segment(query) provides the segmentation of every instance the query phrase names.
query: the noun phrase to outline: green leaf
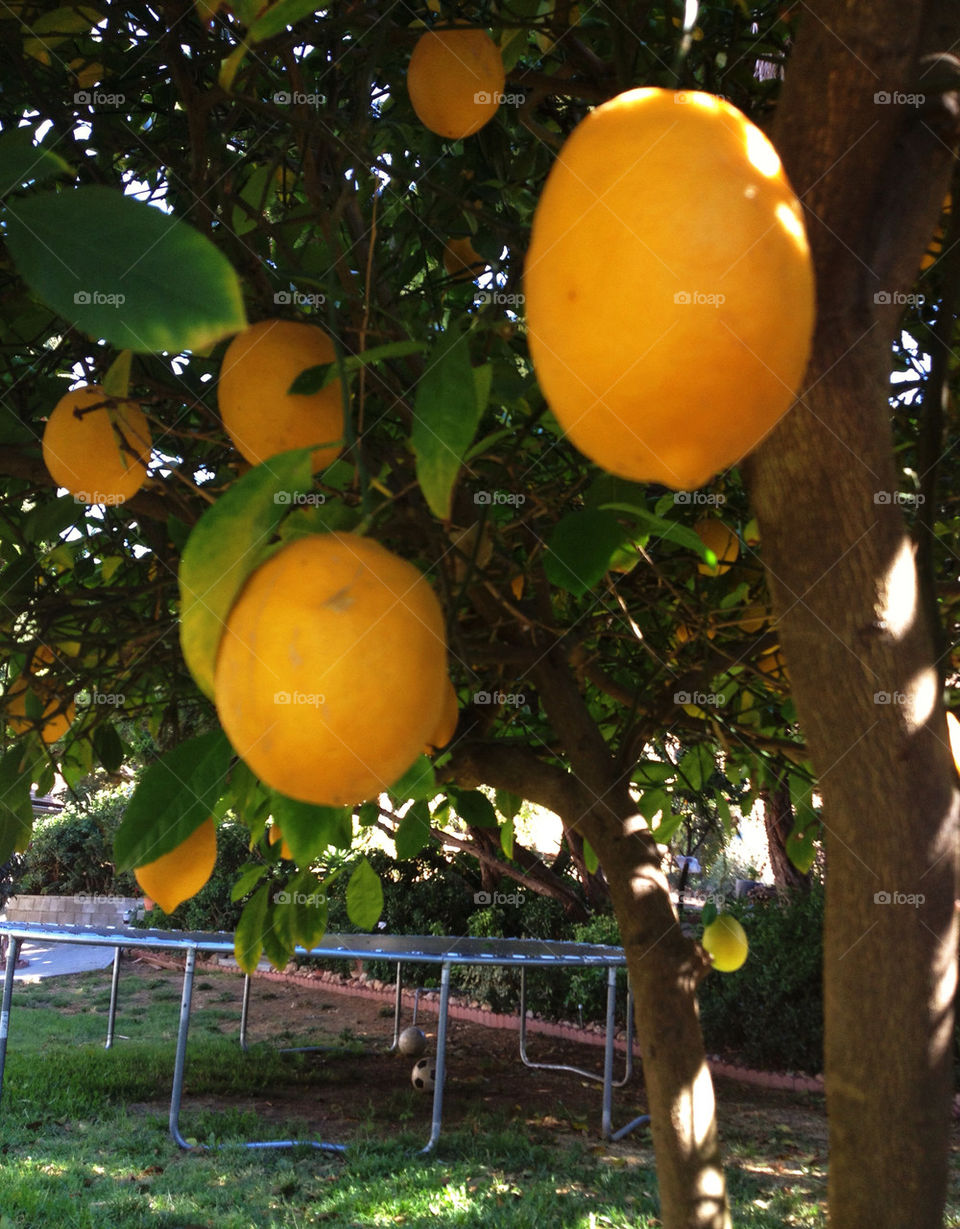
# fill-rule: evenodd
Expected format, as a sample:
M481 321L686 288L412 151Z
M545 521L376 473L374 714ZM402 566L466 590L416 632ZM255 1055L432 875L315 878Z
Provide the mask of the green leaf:
M234 953L237 963L245 973L252 974L257 967L263 951L263 937L269 905L268 885L264 884L245 905L235 931Z
M500 814L509 820L513 820L520 813L524 800L518 795L506 790L498 789L495 793L495 805Z
M428 356L426 369L417 386L411 442L417 461L417 478L431 511L440 519L449 519L453 487L464 456L474 437L480 417L475 380L471 366L466 336L451 327L442 336Z
M613 512L598 510L586 510L569 513L560 520L551 534L544 560L544 568L549 581L558 588L580 595L592 589L606 573L613 555L629 536Z
M380 811L378 803L374 802L367 802L360 805L356 812L357 821L360 827L372 827L377 823L380 817Z
M504 854L508 859L512 860L514 855L515 833L514 819L511 817L504 822L500 827L500 840L501 848Z
M218 729L188 739L151 764L144 773L127 805L124 816L115 836L114 851L117 870L128 870L154 861L186 840L199 825L209 818L224 786L230 766L232 751L222 731Z
M265 558L278 525L290 505L288 497L308 491L312 485L311 447L280 454L248 471L209 507L194 527L181 558L179 580L181 603L180 639L184 659L200 690L212 700L215 659L229 612L247 577ZM275 499L280 492L287 495L285 502Z
M425 755L421 754L403 775L388 791L391 798L398 803L410 800L431 800L438 792L435 771L432 761Z
M662 517L635 503L617 501L602 505L604 508L629 514L651 534L672 541L693 551L707 562L712 556L714 565L717 560L707 550L699 536L689 527Z
M471 826L495 829L499 827L499 821L495 808L486 795L478 790L466 791L452 788L448 791L454 809L463 821Z
M701 914L701 921L704 928L710 925L716 919L718 912L716 904L714 900L708 900L704 905Z
M373 930L380 918L383 908L383 892L379 877L365 857L363 856L349 879L346 894L347 912L351 922L363 930Z
M816 845L822 834L822 822L812 803L813 785L811 781L797 774L791 774L789 781L789 790L794 813L794 821L792 830L785 843L786 852L794 866L803 874L807 874L815 861L817 853Z
M599 866L599 860L595 851L588 841L584 838L583 843L584 862L588 873L595 874Z
M649 785L662 784L672 779L676 773L676 769L673 764L650 760L640 761L634 772L634 780L642 788Z
M284 31L286 27L295 23L321 9L323 5L315 0L275 0L250 27L247 33L247 40L252 43L260 42Z
M267 868L262 864L253 864L243 869L231 889L230 900L235 903L239 901L251 891L264 875Z
M650 789L643 792L637 803L637 809L640 815L651 824L658 812L668 812L671 804L671 795L667 791Z
M27 126L7 129L0 136L0 196L5 196L26 184L37 183L56 175L73 175L72 168L57 154L33 143L33 130Z
M15 745L0 758L0 863L5 862L17 851L23 852L29 842L32 830L33 818L30 800L30 791L34 774L33 765L23 746Z
M426 801L418 800L409 807L402 818L394 834L397 857L401 859L415 857L430 840L430 813Z
M96 340L103 338L116 347L141 352L201 350L245 327L246 321L239 279L223 254L202 233L156 208L104 186L89 185L64 192L33 194L7 206L7 245L18 271L31 289L62 317Z
M666 812L662 816L660 823L652 832L658 844L667 845L679 827L684 818L682 813Z
M275 792L272 800L271 811L298 865L307 866L329 847L348 848L352 842L352 810L348 808L323 806L300 801Z
M731 815L729 802L725 794L720 789L716 789L714 795L718 813L720 819L725 833L728 837L732 836L735 825Z
M423 343L411 340L404 340L388 343L368 349L358 354L345 356L340 364L334 363L321 364L306 369L297 376L288 390L290 394L313 395L342 376L347 377L365 366L394 357L401 357L427 349Z
M286 891L291 894L294 911L293 920L293 940L307 948L311 948L317 944L326 932L328 921L328 901L324 886L310 870L302 870L288 882Z
M109 723L102 723L96 727L92 735L94 750L100 763L107 772L114 773L118 771L123 762L124 756L124 749L122 741L115 727Z
M703 789L705 783L713 772L715 767L715 763L711 749L705 744L699 744L686 753L679 762L677 770L680 788L698 793Z

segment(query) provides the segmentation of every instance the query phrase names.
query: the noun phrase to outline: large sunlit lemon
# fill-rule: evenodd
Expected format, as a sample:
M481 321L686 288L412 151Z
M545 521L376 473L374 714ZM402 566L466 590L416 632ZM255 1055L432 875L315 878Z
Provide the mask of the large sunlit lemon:
M740 922L733 915L721 913L705 928L702 939L703 948L713 957L713 967L722 972L733 972L740 968L746 960L749 948L746 934Z
M369 799L394 783L416 759L440 723L448 688L444 621L440 605L426 578L413 566L371 539L346 532L305 536L286 545L251 574L229 614L214 670L215 700L221 723L235 750L265 783L298 800L327 805L353 804Z
M88 504L119 504L131 498L143 484L151 449L150 429L143 412L134 402L109 399L101 386L90 385L73 390L62 397L48 418L42 440L43 461L57 486L66 488L76 499Z
M628 479L658 482L677 489L695 489L753 449L794 401L808 361L814 318L814 281L801 208L769 140L733 105L705 93L646 88L627 91L592 111L571 134L550 171L534 216L524 278L529 345L537 377L548 404L572 442L599 466Z
M284 451L319 444L313 455L314 472L324 468L337 458L343 447L344 426L341 383L337 379L313 394L291 394L288 389L306 369L334 362L335 350L330 336L320 327L302 322L274 319L259 322L236 335L223 355L217 391L218 405L225 429L238 452L253 465Z
M172 850L153 861L134 870L135 877L144 894L156 902L168 914L173 912L180 904L194 896L208 881L213 871L216 859L216 826L212 817L200 824L188 838Z
M445 692L444 704L438 724L426 744L424 750L429 755L446 746L454 736L459 718L459 700L452 683L448 680Z
M459 139L474 134L491 119L499 107L505 83L505 73L500 50L483 29L459 27L425 32L413 49L407 72L407 88L414 111L426 128L448 139Z

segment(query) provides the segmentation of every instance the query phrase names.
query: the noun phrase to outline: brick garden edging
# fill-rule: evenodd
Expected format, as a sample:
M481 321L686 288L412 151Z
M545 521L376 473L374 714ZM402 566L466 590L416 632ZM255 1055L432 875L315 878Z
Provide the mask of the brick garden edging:
M338 994L393 1003L395 993L392 983L386 983L361 975L353 977L327 970L290 973L267 969L256 969L254 977L289 984L319 983ZM723 1062L711 1056L707 1062L714 1075L746 1084L787 1091L825 1093L822 1075L810 1076L762 1071ZM580 1027L572 1023L547 1021L528 1013L527 1032L598 1046L604 1045L605 1026L596 1024ZM519 1031L519 1013L501 1014L480 1006L473 1006L450 997L449 1017L497 1029ZM130 955L157 967L182 970L183 962L149 949L133 949ZM424 991L419 996L418 1013L439 1014L439 991ZM222 959L211 965L198 963L197 970L203 968L240 971L233 960ZM402 990L402 1007L412 1011L415 997L413 990ZM619 1030L615 1043L616 1050L623 1053L626 1047L623 1030Z

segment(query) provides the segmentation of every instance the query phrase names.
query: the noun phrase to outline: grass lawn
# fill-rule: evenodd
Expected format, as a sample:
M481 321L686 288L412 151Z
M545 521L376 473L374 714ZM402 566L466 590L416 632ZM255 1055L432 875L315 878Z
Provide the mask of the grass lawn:
M514 1063L507 1075L513 1098L488 1100L480 1056L460 1062L466 1077L447 1091L452 1110L434 1157L417 1156L429 1130L429 1099L414 1091L397 1067L395 1080L373 1073L349 1029L340 1030L343 1052L329 1057L277 1053L272 1047L281 1030L297 1041L297 1028L277 1029L243 1055L236 1046L240 980L216 973L198 975L181 1128L188 1138L222 1147L183 1154L166 1133L179 993L179 976L127 964L121 980L120 1039L110 1053L102 1049L110 970L15 988L0 1128L0 1228L76 1227L86 1229L299 1227L307 1225L579 1229L658 1226L656 1188L648 1132L606 1146L581 1107L595 1103L598 1092L567 1078L546 1101L518 1089L541 1084ZM735 1223L745 1229L825 1225L825 1128L822 1101L814 1096L762 1092L727 1083L719 1085L721 1120ZM310 1150L254 1151L237 1146L245 1138L317 1138L317 1120L330 1109L352 1147L344 1156ZM261 995L253 1020L265 1035L270 992ZM960 1197L955 1197L947 1224L960 1227ZM282 997L274 993L277 1023L285 1019Z

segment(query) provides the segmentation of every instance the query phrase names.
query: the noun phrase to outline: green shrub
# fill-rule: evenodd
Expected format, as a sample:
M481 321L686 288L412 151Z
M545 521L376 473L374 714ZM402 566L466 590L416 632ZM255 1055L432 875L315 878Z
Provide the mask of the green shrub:
M766 1069L818 1073L823 1069L823 1012L822 967L823 888L815 885L809 893L796 893L789 900L731 904L727 909L741 920L749 939L750 953L742 969L730 974L711 972L701 984L698 994L706 1049Z
M129 787L120 786L101 790L90 797L82 807L75 803L68 804L60 814L39 818L36 822L32 839L23 858L15 891L22 894L71 895L82 893L127 896L136 896L140 892L131 872L117 873L113 861L113 841L130 794Z

